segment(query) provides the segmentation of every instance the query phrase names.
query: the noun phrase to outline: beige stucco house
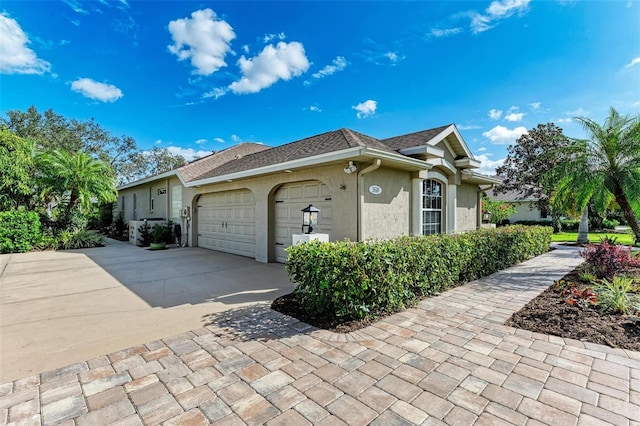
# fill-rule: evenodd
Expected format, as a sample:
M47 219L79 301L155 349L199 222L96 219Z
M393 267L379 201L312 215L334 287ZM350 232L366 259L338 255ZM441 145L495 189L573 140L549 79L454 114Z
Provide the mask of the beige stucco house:
M259 144L243 143L202 158L175 170L120 186L117 208L127 221L148 218L169 219L182 226L183 242L189 245L252 257L261 262L284 262L293 234L301 232L302 216L301 209L311 204L320 209L319 222L313 231L328 234L331 241L347 239L354 241L389 238L401 235L461 232L478 228L481 222L479 203L481 191L500 181L474 172L480 166L453 124L419 132L381 140L347 129L336 130L272 148Z
M552 222L552 217L549 212L545 210L541 210L538 204L539 198L532 196L525 196L523 192L513 190L504 192L497 193L494 189L489 189L484 193L489 197L497 201L502 201L510 204L515 207L516 211L508 220L512 224L523 221L526 222ZM493 177L501 181L503 179L498 176Z

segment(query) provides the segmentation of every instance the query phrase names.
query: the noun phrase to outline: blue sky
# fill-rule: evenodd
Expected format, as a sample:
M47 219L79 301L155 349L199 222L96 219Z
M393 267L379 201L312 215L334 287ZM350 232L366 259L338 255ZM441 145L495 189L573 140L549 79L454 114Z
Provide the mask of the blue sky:
M527 0L399 2L249 1L221 2L196 1L5 1L0 4L0 113L34 105L41 111L51 108L68 118L93 119L114 134L133 136L142 150L160 145L189 158L228 147L244 140L275 146L345 126L380 139L455 122L475 156L484 162L482 171L490 174L505 156L508 145L537 123L556 122L570 137L584 136L574 116L588 116L602 123L611 105L624 115L640 113L640 5L637 1L531 1Z

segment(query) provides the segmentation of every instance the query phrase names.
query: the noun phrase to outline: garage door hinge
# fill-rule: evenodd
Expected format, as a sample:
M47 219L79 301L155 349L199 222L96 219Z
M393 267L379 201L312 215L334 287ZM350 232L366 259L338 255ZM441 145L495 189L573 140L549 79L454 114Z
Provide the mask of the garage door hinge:
M197 205L197 207L202 207L202 205Z
M326 198L325 197L325 201L330 201L333 199L330 197Z
M277 243L277 241L275 245L278 246L284 246L284 243Z
M276 200L275 203L284 203L284 200Z

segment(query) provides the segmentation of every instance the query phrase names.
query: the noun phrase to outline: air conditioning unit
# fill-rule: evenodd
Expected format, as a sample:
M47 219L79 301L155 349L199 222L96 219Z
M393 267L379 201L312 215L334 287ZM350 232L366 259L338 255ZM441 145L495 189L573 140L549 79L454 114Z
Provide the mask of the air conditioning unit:
M149 227L151 231L155 224L159 224L166 225L168 221L159 219L153 219L151 220L131 220L128 222L129 228L129 243L135 245L140 246L143 244L140 242L141 236L140 229L146 222Z

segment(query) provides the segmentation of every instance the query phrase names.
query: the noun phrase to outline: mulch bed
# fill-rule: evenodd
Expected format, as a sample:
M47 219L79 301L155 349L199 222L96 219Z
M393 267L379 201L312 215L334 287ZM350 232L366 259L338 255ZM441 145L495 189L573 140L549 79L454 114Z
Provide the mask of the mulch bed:
M549 334L582 341L607 345L612 347L640 351L640 317L627 316L603 313L595 307L583 308L565 303L565 295L557 292L552 285L546 290L513 315L505 324L511 326L545 334ZM293 292L278 298L272 304L272 309L295 318L318 328L340 333L347 333L361 329L375 322L381 318L366 320L340 321L335 318L320 317L308 314ZM575 270L566 275L563 279L569 282L579 282L579 276Z
M537 332L588 342L606 345L613 347L640 351L640 317L605 313L593 306L582 308L575 305L570 305L565 302L565 296L557 291L551 286L510 318L505 324L511 326ZM575 270L563 277L566 282L580 283L579 277Z
M346 321L335 318L328 318L311 314L306 311L294 293L291 293L278 298L272 303L271 308L276 311L288 315L317 328L327 330L338 333L347 333L362 329L375 322L381 318L365 320L354 320Z

